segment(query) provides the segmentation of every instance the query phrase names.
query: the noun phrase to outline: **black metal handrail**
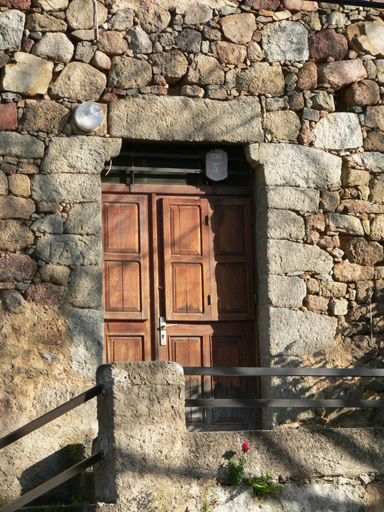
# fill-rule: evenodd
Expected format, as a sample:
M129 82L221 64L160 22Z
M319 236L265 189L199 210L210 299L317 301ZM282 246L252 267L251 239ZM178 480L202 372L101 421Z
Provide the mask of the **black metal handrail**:
M0 450L28 434L52 421L57 418L93 398L102 393L103 389L101 385L98 385L93 387L63 404L34 420L1 438L0 439Z
M77 396L54 409L5 436L0 439L0 449L9 445L50 422L102 393L103 389L103 385L97 385ZM15 512L23 506L38 498L44 494L84 471L84 470L98 462L104 457L101 451L78 463L45 482L37 487L19 497L11 503L1 508L1 512Z
M184 374L187 376L193 375L208 376L231 377L272 376L298 376L321 377L331 377L335 378L342 377L379 377L384 378L384 369L356 368L352 369L340 368L272 368L250 367L184 367ZM220 407L232 407L259 408L263 407L288 408L315 408L319 407L338 408L379 408L384 407L384 400L375 399L268 399L212 399L185 399L185 407L201 407L205 408Z
M59 474L35 488L19 497L11 503L1 508L0 507L1 512L14 512L18 510L23 506L29 503L58 486L81 473L83 471L100 461L103 457L102 452L98 452L90 457L78 463Z

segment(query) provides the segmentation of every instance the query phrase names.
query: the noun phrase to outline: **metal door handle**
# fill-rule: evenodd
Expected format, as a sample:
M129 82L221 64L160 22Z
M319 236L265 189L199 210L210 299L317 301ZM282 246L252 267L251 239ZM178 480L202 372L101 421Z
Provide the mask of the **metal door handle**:
M166 332L166 328L169 327L173 326L177 326L179 324L167 324L166 321L165 317L160 317L159 320L159 326L158 330L160 331L160 345L162 346L166 346L167 339Z

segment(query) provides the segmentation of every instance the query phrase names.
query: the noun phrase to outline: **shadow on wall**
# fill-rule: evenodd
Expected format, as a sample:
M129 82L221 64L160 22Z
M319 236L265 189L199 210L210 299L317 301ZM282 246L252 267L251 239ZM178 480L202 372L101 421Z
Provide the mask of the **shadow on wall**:
M21 489L21 494L25 494L40 485L44 483L54 476L60 473L85 458L85 447L81 444L72 444L64 447L33 465L24 471L20 479ZM72 503L74 499L80 496L90 502L94 500L93 477L92 473L83 472L83 473L62 484L39 498L31 502L29 506L58 504L67 503Z

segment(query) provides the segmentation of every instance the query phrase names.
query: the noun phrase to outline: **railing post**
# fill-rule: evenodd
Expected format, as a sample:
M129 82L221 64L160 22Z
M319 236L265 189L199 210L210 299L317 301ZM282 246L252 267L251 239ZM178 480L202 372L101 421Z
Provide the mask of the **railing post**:
M106 502L117 502L126 505L131 511L136 510L137 499L154 491L162 486L169 486L171 481L169 477L183 462L184 437L186 433L184 410L184 376L182 367L176 363L166 362L140 362L136 363L114 363L101 366L98 370L97 381L104 386L104 393L98 400L99 435L95 448L103 452L104 460L95 467L95 478L96 500Z

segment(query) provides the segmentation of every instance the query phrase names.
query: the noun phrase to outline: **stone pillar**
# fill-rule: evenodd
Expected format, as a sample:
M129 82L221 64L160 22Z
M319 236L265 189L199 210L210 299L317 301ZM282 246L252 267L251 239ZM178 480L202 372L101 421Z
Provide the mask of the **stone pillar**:
M175 489L180 481L180 472L185 463L183 453L186 430L184 406L184 376L182 368L179 364L171 362L125 362L104 365L98 368L97 381L105 387L105 393L99 396L98 403L99 435L94 447L103 451L105 460L95 466L95 477L96 499L102 502L117 502L131 511L141 510L139 504L146 496L149 504L156 494L156 490Z

